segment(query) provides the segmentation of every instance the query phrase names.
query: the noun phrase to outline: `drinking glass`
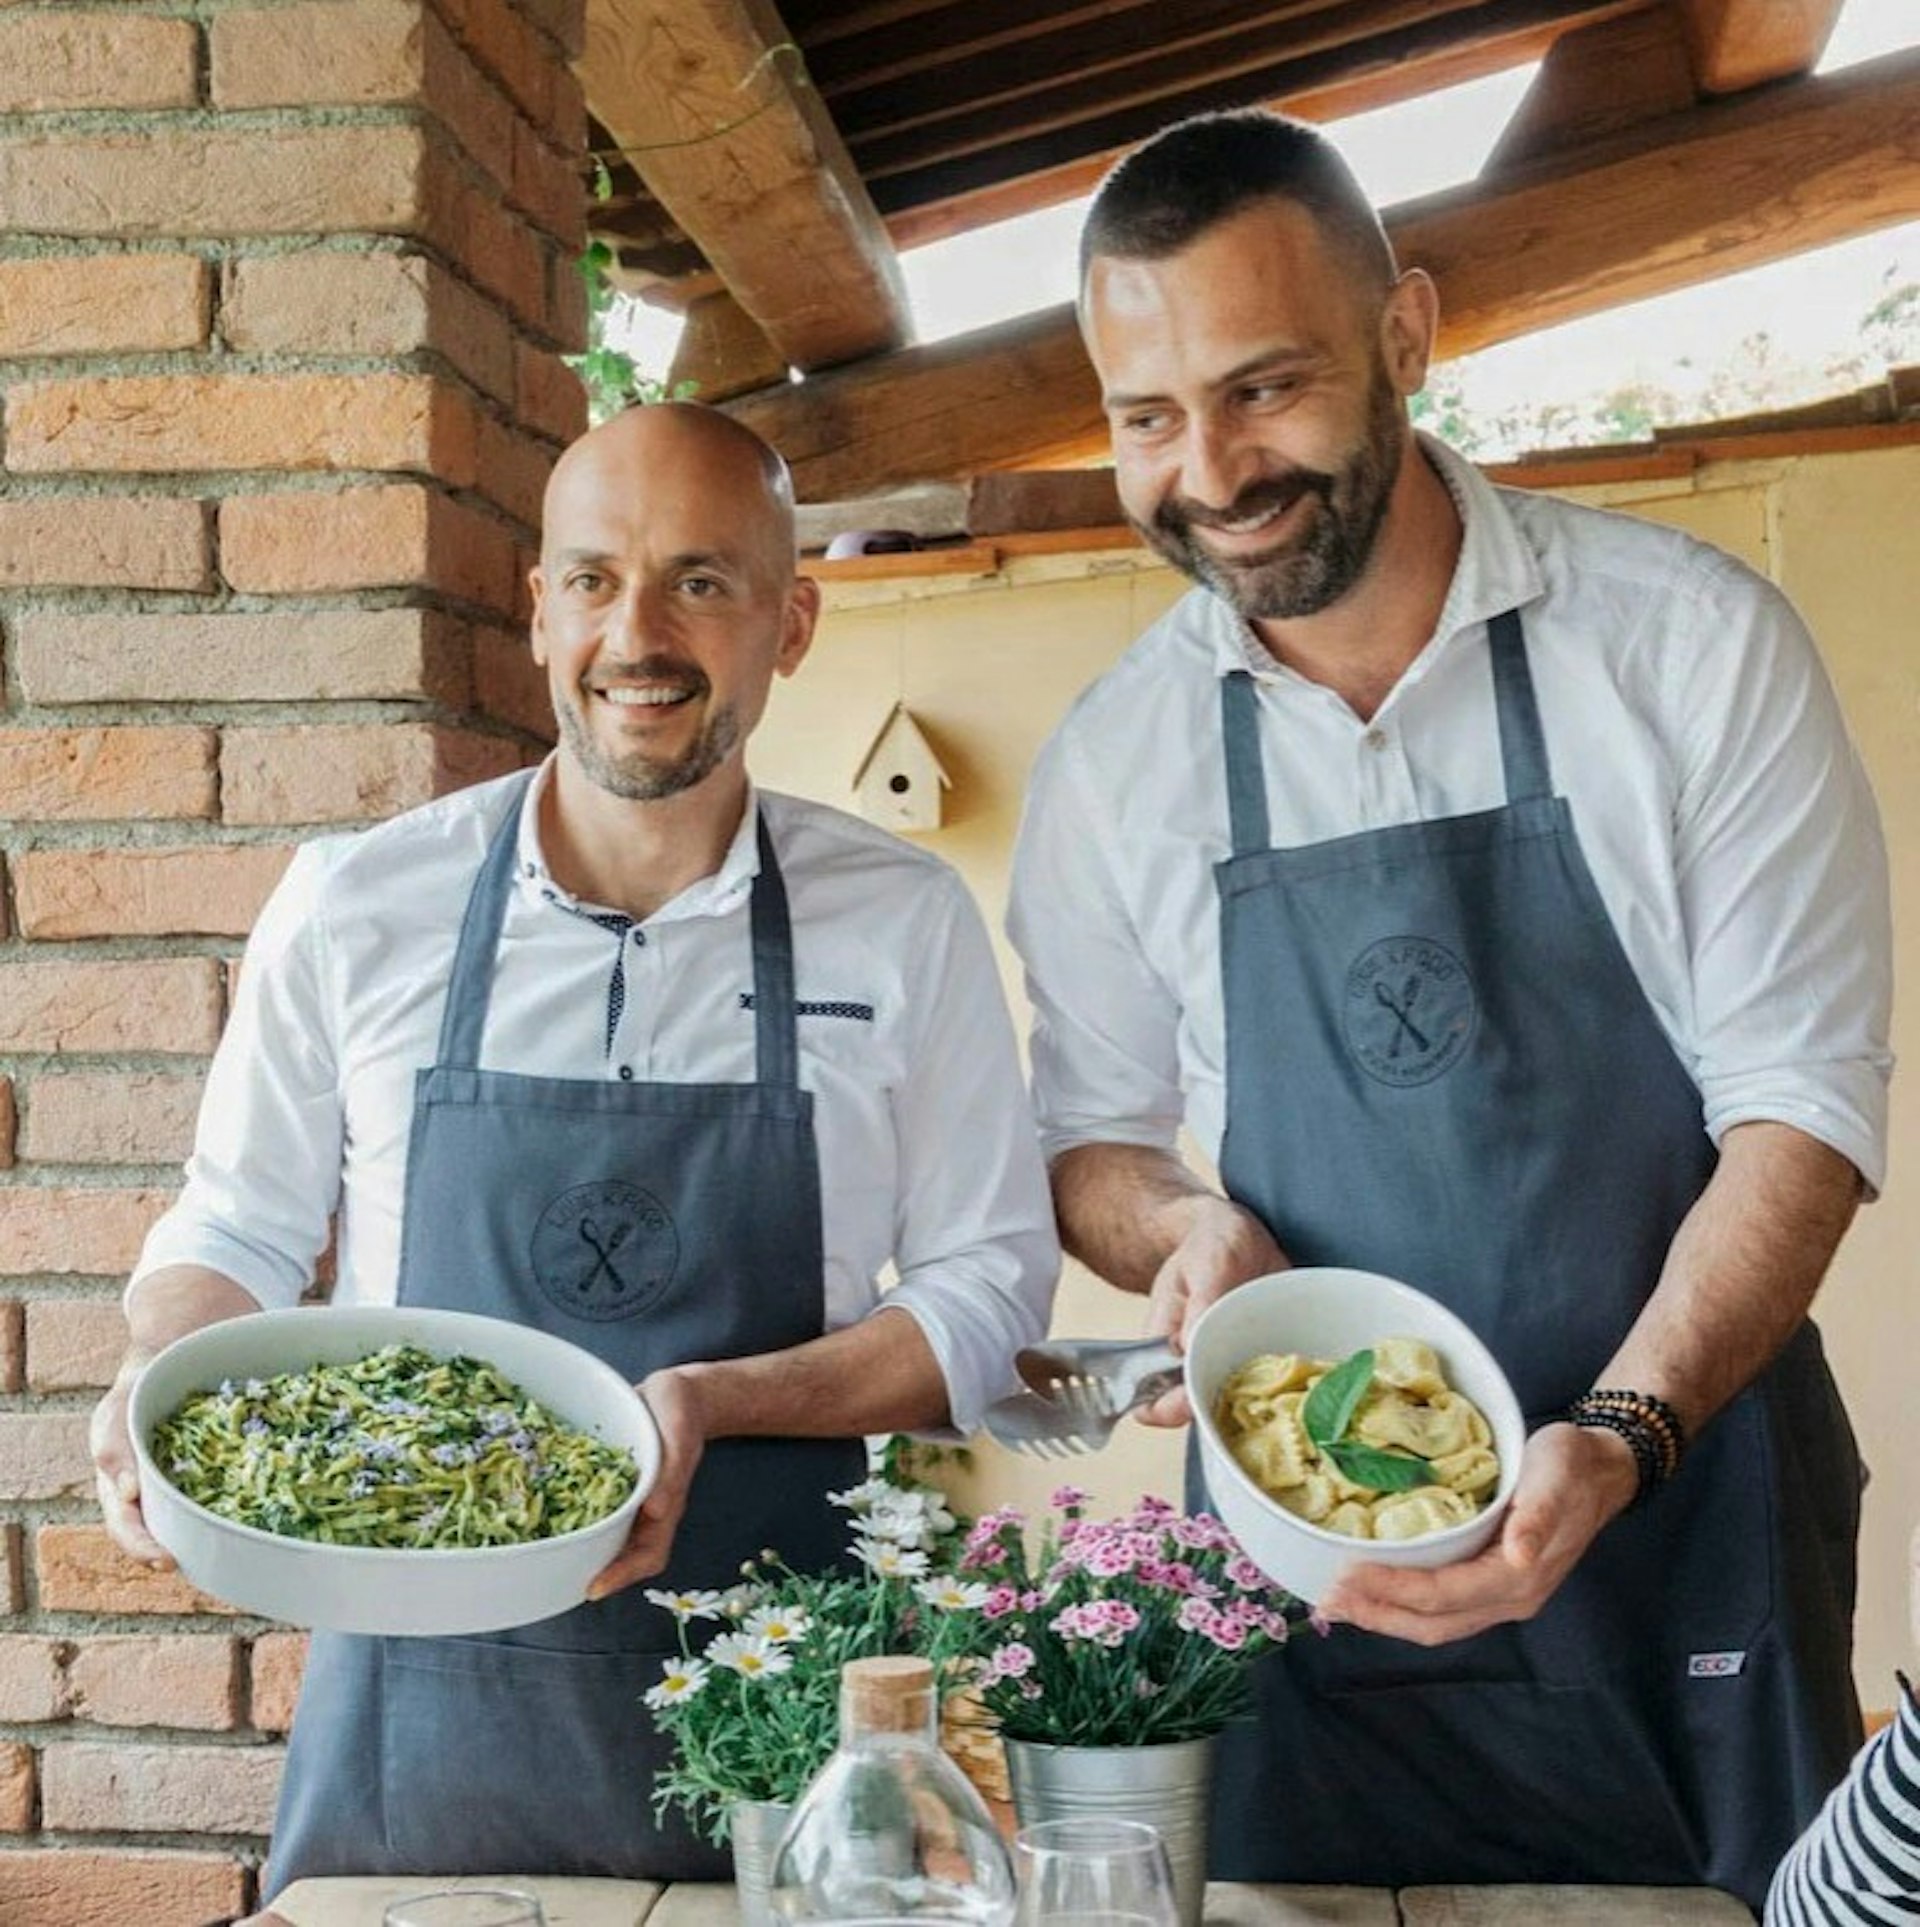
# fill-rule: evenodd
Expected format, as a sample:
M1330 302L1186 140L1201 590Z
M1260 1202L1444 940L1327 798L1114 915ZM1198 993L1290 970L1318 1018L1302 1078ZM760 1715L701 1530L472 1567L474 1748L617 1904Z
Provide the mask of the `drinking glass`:
M442 1889L401 1898L388 1904L383 1915L384 1927L546 1927L546 1919L537 1897L518 1890L494 1888Z
M1080 1817L1044 1822L1023 1829L1017 1834L1015 1855L1018 1884L1016 1927L1179 1927L1171 1869L1161 1837L1153 1826L1133 1821Z

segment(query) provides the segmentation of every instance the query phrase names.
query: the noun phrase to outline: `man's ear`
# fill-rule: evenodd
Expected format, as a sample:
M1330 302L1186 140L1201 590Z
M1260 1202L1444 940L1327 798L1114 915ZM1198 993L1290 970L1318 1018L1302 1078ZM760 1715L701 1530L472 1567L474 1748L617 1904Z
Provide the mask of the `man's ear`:
M1420 269L1410 269L1401 274L1388 293L1380 319L1380 343L1383 362L1396 392L1406 398L1418 392L1425 384L1439 320L1438 293L1430 276Z
M530 648L534 661L542 666L546 665L548 654L544 636L544 608L546 593L546 580L543 568L537 564L529 570L528 580L532 598L532 612L529 631Z
M795 577L788 594L782 620L782 636L775 662L776 671L783 677L792 675L807 655L813 639L820 611L821 595L819 584L810 577L800 575Z

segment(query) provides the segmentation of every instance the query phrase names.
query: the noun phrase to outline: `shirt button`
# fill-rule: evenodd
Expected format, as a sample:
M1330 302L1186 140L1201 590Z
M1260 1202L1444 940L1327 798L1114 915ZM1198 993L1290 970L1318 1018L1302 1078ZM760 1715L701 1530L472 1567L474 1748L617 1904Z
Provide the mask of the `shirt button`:
M636 927L631 930L632 939L636 947L644 947L646 940L645 932Z
M1389 739L1387 734L1382 728L1374 727L1366 730L1363 740L1368 748L1376 752L1386 749Z
M618 1075L622 1081L632 1081L634 1073L630 1065L620 1065Z

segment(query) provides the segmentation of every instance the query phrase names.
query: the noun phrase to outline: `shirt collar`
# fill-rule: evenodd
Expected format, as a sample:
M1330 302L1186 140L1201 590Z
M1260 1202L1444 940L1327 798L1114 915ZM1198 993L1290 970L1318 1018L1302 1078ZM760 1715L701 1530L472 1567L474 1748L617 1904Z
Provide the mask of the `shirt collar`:
M729 913L748 897L760 866L756 829L759 805L757 790L750 781L741 818L718 869L690 885L644 921L650 924ZM551 875L540 840L541 799L553 778L557 750L544 760L522 798L516 838L515 886L528 900L589 915L614 913L567 892Z
M1453 498L1463 524L1461 552L1433 635L1405 671L1396 689L1423 679L1442 652L1498 614L1534 601L1544 589L1537 559L1500 491L1468 460L1431 436L1416 430L1417 444ZM1218 595L1202 590L1199 616L1217 675L1243 669L1266 681L1306 681L1275 661L1250 627Z

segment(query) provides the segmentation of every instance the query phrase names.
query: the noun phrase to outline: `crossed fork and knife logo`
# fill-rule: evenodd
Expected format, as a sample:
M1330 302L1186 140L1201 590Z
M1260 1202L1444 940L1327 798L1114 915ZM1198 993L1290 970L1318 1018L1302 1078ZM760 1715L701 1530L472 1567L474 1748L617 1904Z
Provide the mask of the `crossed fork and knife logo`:
M1407 976L1397 999L1387 984L1376 979L1372 987L1375 1002L1392 1014L1395 1025L1387 1050L1389 1059L1398 1059L1403 1045L1410 1039L1419 1053L1425 1053L1432 1048L1430 1040L1414 1021L1410 1013L1422 987L1422 977L1416 972Z
M581 1218L577 1228L580 1239L594 1254L594 1264L577 1288L584 1297L596 1289L603 1275L610 1280L616 1293L624 1294L629 1288L626 1279L611 1260L626 1241L632 1229L631 1221L616 1222L604 1236L592 1216Z

